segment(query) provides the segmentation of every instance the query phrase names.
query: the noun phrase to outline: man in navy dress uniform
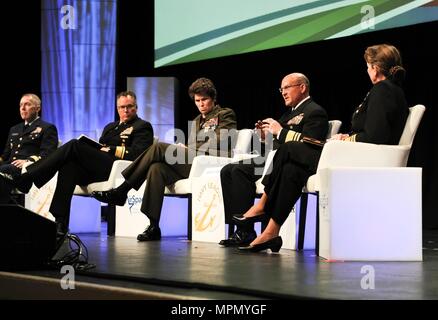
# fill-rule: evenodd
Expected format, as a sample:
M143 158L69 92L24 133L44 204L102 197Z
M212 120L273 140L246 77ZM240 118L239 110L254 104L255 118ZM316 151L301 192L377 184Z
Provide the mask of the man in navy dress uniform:
M13 185L26 192L30 189L32 182L38 187L43 187L58 171L57 184L49 211L54 216L57 223L58 234L65 234L68 230L71 200L76 185L85 185L95 182L108 180L114 161L118 159L134 160L146 149L153 144L153 130L151 124L137 117L137 105L135 92L127 91L120 93L117 97L117 109L119 116L119 120L106 125L99 140L100 146L96 143L91 145L87 140L74 139L66 143L45 159L26 167L27 172L13 181Z
M20 101L20 116L24 121L14 126L10 129L6 143L2 154L0 157L0 173L5 176L12 178L18 177L21 173L23 166L40 160L47 157L51 153L56 150L58 143L58 135L56 127L52 124L44 121L38 116L41 109L41 100L37 95L29 93L23 95ZM10 189L5 188L5 192L0 192L3 202L7 202L9 198L9 193Z

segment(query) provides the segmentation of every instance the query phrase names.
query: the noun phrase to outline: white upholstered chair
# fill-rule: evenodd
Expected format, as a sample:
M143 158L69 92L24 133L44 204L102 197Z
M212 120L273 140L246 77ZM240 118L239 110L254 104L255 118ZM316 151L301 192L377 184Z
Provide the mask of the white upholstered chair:
M305 187L301 198L300 217L299 237L298 250L303 248L308 193L317 195L316 216L316 241L315 245L318 253L319 234L318 230L319 212L319 191L321 187L320 174L321 170L328 168L348 168L355 167L360 168L401 167L406 167L413 141L425 109L424 105L417 105L410 108L408 117L401 137L398 145L380 145L368 143L337 141L331 141L325 144L318 164L317 173L309 178Z
M263 187L262 181L268 169L272 162L276 152L276 150L271 150L268 154L266 159L262 177L258 180L256 182L256 191L257 197L259 197L263 194L264 190L264 185ZM338 133L342 123L340 120L330 120L328 123L328 128L327 139ZM231 236L234 231L234 225L230 223L228 231L229 236Z
M165 192L166 196L185 196L191 193L192 186L191 188L192 179L195 178L200 177L206 169L216 167L222 167L229 163L236 161L236 158L243 154L249 154L251 149L252 131L251 129L242 129L238 130L236 142L234 149L232 158L212 156L196 156L193 161L190 173L188 178L179 180L174 184L166 187Z
M169 197L188 198L188 239L191 240L192 212L192 204L191 199L193 179L198 178L208 169L215 168L221 168L227 164L236 161L242 157L242 156L250 153L253 131L250 129L243 129L238 130L236 143L233 149L233 158L210 156L201 155L194 158L188 178L179 180L175 183L165 187L165 196Z

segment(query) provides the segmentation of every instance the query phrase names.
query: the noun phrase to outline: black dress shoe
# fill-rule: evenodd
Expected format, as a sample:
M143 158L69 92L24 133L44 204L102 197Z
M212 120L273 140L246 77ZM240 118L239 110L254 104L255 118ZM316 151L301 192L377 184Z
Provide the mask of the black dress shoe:
M13 188L11 185L10 181L1 176L0 177L0 204L8 204L11 200L10 194Z
M0 177L3 181L11 190L15 188L19 190L20 192L24 193L28 193L31 187L33 182L27 179L23 178L23 176L19 176L15 178L12 175L4 173L0 173Z
M8 193L13 190L16 186L13 177L9 174L5 174L7 173L0 172L0 181L2 188L2 190L7 190L7 194Z
M241 230L238 229L229 239L225 239L220 241L219 244L220 245L227 247L231 247L246 246L250 244L257 236L256 232L253 230L249 231L245 231Z
M161 238L161 231L159 227L153 226L151 225L147 227L145 231L137 236L137 240L140 241L149 241L160 240Z
M111 189L107 191L96 191L92 192L92 197L93 197L99 201L102 202L114 205L122 206L126 203L127 195L120 192L116 189Z
M278 252L280 249L282 245L282 239L279 235L265 242L254 245L250 245L245 247L239 247L238 249L243 252L258 252L264 250L271 249L273 253L274 252Z
M260 214L262 215L258 215L250 217L246 218L248 217L233 215L232 218L233 222L237 224L238 225L245 225L257 222L264 222L268 220L268 216L265 214Z
M61 237L65 236L68 232L68 227L64 224L66 223L60 222L56 222L57 237Z
M22 180L23 181L18 180L16 186L17 189L21 192L27 194L31 188L33 183L32 181Z

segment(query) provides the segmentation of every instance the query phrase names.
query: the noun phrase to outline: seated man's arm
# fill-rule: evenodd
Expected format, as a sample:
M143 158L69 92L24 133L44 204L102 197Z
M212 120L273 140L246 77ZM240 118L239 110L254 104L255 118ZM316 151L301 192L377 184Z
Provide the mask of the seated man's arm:
M109 146L110 150L109 152L115 155L116 158L127 160L133 160L137 158L140 154L152 145L154 137L152 125L148 122L139 119L133 126L133 129L129 136L124 144L119 145L115 146Z
M56 150L58 146L58 140L59 142L57 128L53 125L51 124L43 129L42 134L40 148L39 153L34 154L29 156L27 159L28 161L35 162L39 160L48 156L48 155Z

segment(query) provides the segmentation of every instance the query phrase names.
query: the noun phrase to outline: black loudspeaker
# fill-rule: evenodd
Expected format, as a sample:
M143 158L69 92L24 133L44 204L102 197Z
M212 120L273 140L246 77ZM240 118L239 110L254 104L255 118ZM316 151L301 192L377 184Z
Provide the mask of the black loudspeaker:
M56 231L56 223L19 205L5 204L7 205L0 205L0 270L28 270L43 267L53 257L57 250Z

